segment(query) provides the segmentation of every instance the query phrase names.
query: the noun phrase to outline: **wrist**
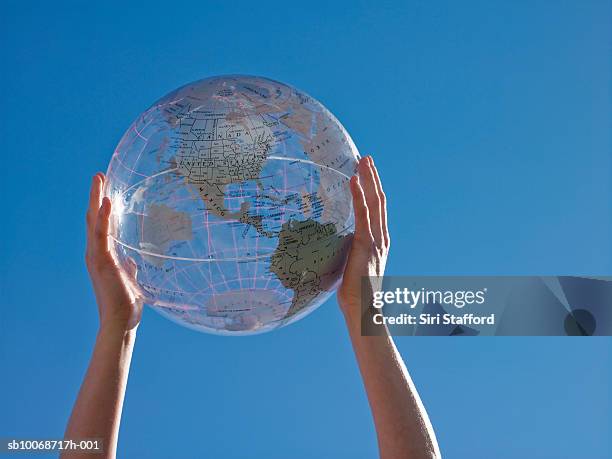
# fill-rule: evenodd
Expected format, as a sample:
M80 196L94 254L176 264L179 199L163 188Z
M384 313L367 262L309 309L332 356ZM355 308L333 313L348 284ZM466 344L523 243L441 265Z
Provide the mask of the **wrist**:
M345 318L356 315L358 315L361 306L353 303L351 302L340 302L339 300L338 304L341 311Z
M136 336L137 327L129 328L121 324L115 323L103 323L100 327L97 335L99 340L108 341L120 341L126 344L128 344L134 341Z
M378 314L382 312L372 307L364 308L361 304L347 303L338 303L343 314L347 327L352 334L356 333L361 335L364 327L368 332L368 336L380 336L388 333L387 325L376 325L373 319L375 314Z
M361 305L356 304L352 303L338 303L349 331L361 329Z

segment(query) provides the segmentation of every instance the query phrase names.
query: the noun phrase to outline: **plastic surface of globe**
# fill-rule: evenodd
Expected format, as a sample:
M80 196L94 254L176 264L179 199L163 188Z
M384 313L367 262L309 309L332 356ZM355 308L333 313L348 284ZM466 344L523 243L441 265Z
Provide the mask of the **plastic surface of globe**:
M136 289L144 301L166 317L188 327L207 332L225 334L247 334L264 332L292 323L318 308L333 292L341 280L353 234L354 218L348 179L355 173L359 152L339 121L315 99L285 84L261 77L231 75L204 79L182 87L165 96L138 117L123 136L108 167L105 193L113 203L112 226L113 249L121 269L137 264Z

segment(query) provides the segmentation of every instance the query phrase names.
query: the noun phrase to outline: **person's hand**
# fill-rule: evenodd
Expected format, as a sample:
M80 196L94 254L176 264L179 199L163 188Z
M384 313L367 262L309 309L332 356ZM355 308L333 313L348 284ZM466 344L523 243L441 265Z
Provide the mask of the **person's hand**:
M368 156L361 159L358 166L358 175L351 178L350 185L355 215L355 232L342 283L338 291L338 302L345 316L356 319L360 316L362 300L362 278L383 276L389 250L390 242L387 225L386 200L378 173L374 165L372 158ZM370 295L377 289L371 280L365 291ZM364 301L371 302L373 298L368 298Z
M350 182L355 214L355 234L341 286L338 292L338 300L345 317L350 337L366 390L375 425L381 458L441 458L440 452L431 423L401 355L395 345L387 327L383 324L370 328L365 335L361 327L375 310L373 303L374 292L380 291L390 243L387 226L386 201L378 174L371 158L367 157L360 160L358 167L358 177L352 177Z
M115 331L126 331L137 328L142 312L142 304L135 294L133 288L136 272L136 264L132 263L129 272L125 273L120 270L109 247L109 238L111 207L111 200L107 197L102 198L102 194L105 178L104 174L98 173L93 177L89 200L89 206L86 217L87 229L86 265L92 282L99 310L101 330L111 329Z

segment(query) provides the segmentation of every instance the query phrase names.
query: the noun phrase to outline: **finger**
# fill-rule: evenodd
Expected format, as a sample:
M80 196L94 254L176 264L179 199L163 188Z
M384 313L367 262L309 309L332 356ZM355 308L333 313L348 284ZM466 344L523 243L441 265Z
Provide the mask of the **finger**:
M352 176L350 182L350 186L353 199L353 204L355 215L355 241L359 241L371 243L373 238L370 228L369 218L369 214L365 196L361 186L360 185L357 176Z
M96 223L93 238L93 249L96 256L103 256L109 253L109 246L108 239L110 224L111 202L108 197L103 197L101 205L97 214Z
M389 247L390 242L390 238L388 230L387 217L387 203L386 196L383 190L381 181L376 167L372 158L370 158L376 186L378 195L380 200L381 218L382 230L384 242L386 247Z
M135 278L137 273L137 264L133 258L129 257L127 260L127 267L126 271L129 276Z
M138 269L137 264L133 258L128 257L125 266L125 271L124 271L126 278L127 283L130 285L131 289L135 296L137 291L137 271Z
M88 233L91 233L95 227L98 211L101 205L102 190L103 184L103 174L99 173L93 176L90 191L88 208L86 216L86 220L88 229Z
M382 232L381 213L381 209L380 200L377 191L372 165L371 157L367 156L360 161L359 166L359 170L360 182L362 185L365 196L370 218L370 225L374 240L377 246L381 247L384 241Z
M130 282L134 285L137 281L137 277L138 267L136 262L133 258L129 257L128 257L126 265L126 269L125 271L128 277Z

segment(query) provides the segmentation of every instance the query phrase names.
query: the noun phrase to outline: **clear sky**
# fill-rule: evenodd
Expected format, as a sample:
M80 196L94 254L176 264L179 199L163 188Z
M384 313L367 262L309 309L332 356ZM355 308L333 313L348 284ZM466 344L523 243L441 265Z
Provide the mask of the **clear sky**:
M609 1L530 1L506 2L356 1L344 2L142 2L3 2L0 18L1 169L2 224L0 228L0 436L61 436L92 349L98 317L83 261L85 205L92 173L105 170L116 143L137 115L163 94L189 81L216 74L239 73L263 75L297 86L322 101L344 124L363 154L373 154L389 197L392 243L389 274L612 274L611 166L611 5ZM147 308L139 331L125 406L119 449L121 457L156 458L189 457L344 458L375 457L376 443L368 407L337 304L332 299L311 316L287 328L257 337L229 338L204 335L179 327ZM610 458L612 358L610 338L398 338L398 344L430 413L446 458Z

